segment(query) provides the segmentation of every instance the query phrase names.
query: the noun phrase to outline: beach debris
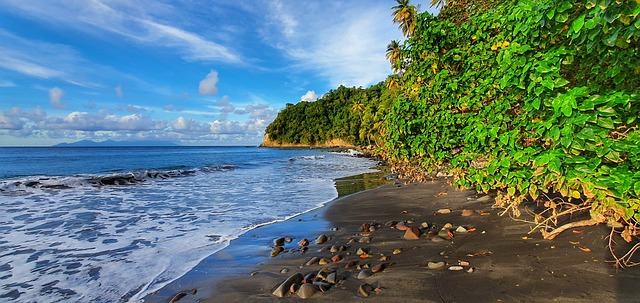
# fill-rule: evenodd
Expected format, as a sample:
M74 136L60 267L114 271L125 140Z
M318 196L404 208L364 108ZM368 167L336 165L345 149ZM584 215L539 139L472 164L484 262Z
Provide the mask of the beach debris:
M435 212L438 214L450 214L452 212L451 209L445 208L441 209L440 209Z
M284 246L285 240L284 236L279 238L273 240L274 247L275 246Z
M384 271L385 268L386 270L387 265L383 263L376 265L371 268L371 271L374 273L378 273Z
M316 256L314 256L305 263L308 266L310 266L318 264L320 260L320 258Z
M318 291L318 289L312 284L302 284L296 293L300 298L305 299L310 297Z
M472 216L476 214L476 211L474 210L464 209L463 211L462 209L461 216Z
M325 243L328 239L329 238L325 235L324 234L320 235L316 240L317 245L318 244L322 244Z
M580 247L578 248L584 252L591 252L591 249L587 247Z
M271 295L282 298L291 290L291 285L295 283L299 284L303 279L303 278L302 274L298 273L294 274L289 277L284 281L277 286L275 288Z
M398 248L399 249L394 249L392 253L392 254L396 255L402 253L402 249Z
M420 239L421 233L420 229L419 229L416 227L411 227L405 231L403 238L409 240L416 240Z
M574 233L577 234L581 234L585 231L583 230L579 230L575 229L571 231Z
M438 197L448 195L448 193L443 191L444 192L440 192L435 196Z
M374 289L372 285L366 283L361 285L358 288L358 294L363 297L368 297Z
M280 246L276 246L271 250L270 255L271 258L275 257L280 254L280 253L284 251L284 248Z
M463 266L468 266L471 264L467 261L460 261L459 260L458 265Z
M179 301L181 299L187 295L187 293L183 292L181 292L177 294L170 300L170 303L174 303Z
M369 277L373 275L373 273L372 271L368 269L361 270L357 277L359 279L364 279Z
M401 214L408 214L408 211L407 210L403 210L402 212L401 210Z
M459 271L464 269L464 267L456 265L454 266L450 266L448 269L448 270L453 271Z
M438 269L443 268L446 264L445 262L441 261L439 262L428 262L427 267L427 268L432 269Z
M494 253L488 250L484 250L486 251L482 251L475 253L471 253L467 254L468 257L472 257L487 256L492 254Z
M298 244L300 247L304 247L309 245L309 240L305 238L301 240L298 243Z

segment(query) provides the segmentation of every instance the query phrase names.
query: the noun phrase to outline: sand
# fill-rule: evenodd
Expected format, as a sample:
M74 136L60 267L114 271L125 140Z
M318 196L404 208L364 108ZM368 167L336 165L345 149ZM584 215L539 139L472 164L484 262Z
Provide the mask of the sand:
M289 220L256 229L244 235L224 250L212 256L184 277L155 294L145 298L146 302L169 302L176 293L197 290L196 294L188 294L177 302L262 302L303 301L295 295L279 298L271 294L274 287L294 273L305 274L327 268L336 270L343 280L326 292L319 292L304 301L341 302L371 301L376 302L640 302L640 268L617 269L605 260L611 260L606 239L610 231L605 225L580 228L578 233L567 231L552 241L543 240L539 233L528 234L532 224L497 215L499 211L491 208L492 200L477 195L473 190L459 191L442 180L426 184L390 185L341 198L320 209ZM436 242L424 236L417 240L402 239L404 232L384 225L387 221L410 221L408 225L419 226L423 222L436 226L436 232L447 223L453 224L453 239ZM303 265L313 256L330 258L336 254L320 249L333 245L346 245L347 251L338 253L344 257L343 261L326 265ZM365 279L357 279L360 269L345 269L345 265L352 260L373 266L383 263L387 266L385 270ZM290 251L269 259L273 238L292 237L292 242L283 247ZM359 229L363 223L379 224L379 228L370 233L371 243L356 242L364 235ZM366 282L378 289L364 299L358 293L358 287ZM313 241L307 252L302 255L296 244L302 237ZM354 253L360 247L369 249L370 258L362 259ZM440 269L427 269L427 263L444 261L448 265ZM321 245L313 242L321 234L328 235L329 241ZM447 267L463 264L463 271L450 271ZM463 210L474 210L473 216L461 216ZM473 232L454 232L459 225ZM439 209L450 209L450 214L438 214ZM401 250L400 254L392 254L395 249ZM387 261L380 261L383 256L389 257Z

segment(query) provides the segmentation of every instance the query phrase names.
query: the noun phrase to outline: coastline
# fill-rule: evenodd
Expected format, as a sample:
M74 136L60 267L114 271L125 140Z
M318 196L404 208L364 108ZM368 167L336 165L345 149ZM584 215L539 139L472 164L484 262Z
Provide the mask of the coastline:
M300 300L299 296L287 294L283 300L272 295L273 288L295 273L306 275L325 268L337 271L339 279L326 293L319 291L306 300L314 300L346 302L365 300L359 290L362 284L372 285L366 300L384 302L639 302L640 294L635 287L640 281L640 271L636 268L617 270L605 260L611 259L605 240L610 231L605 225L581 228L579 233L565 232L553 241L543 240L538 233L528 234L531 224L499 216L488 197L478 197L473 190L458 190L446 184L444 179L425 184L392 185L364 191L335 200L323 207L285 222L277 223L250 231L216 256L200 265L191 280L199 283L178 285L169 292L154 294L155 302L168 302L176 293L186 293L178 302L273 302ZM424 222L430 226L418 240L403 239L404 232L385 225L388 221L401 222L418 227ZM267 257L274 239L280 237L294 237L292 242L283 247L291 251L272 258ZM372 268L383 263L383 270L363 279L357 279L361 272L368 269L344 268L351 260ZM305 265L313 256L329 258L340 254L344 258L337 263ZM437 231L450 222L453 239L444 239L426 231ZM296 243L304 237L312 241L306 254L301 254ZM347 247L344 252L333 253L325 250L332 245ZM313 240L322 233L330 238L325 244L316 244ZM215 271L218 278L197 280L197 273L204 275ZM364 232L359 229L364 222L378 227L374 231ZM446 262L441 269L428 269L429 262ZM359 247L368 250L366 259L355 255ZM471 216L462 216L463 210L473 210ZM460 264L463 270L446 270ZM359 242L367 234L371 242ZM458 230L459 225L472 232ZM188 293L192 289L198 289L195 295ZM451 213L438 213L446 208Z

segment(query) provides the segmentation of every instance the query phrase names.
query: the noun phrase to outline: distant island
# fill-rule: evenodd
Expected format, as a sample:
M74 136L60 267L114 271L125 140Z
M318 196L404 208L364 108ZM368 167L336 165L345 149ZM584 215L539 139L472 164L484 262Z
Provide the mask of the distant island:
M67 143L62 143L54 145L53 147L141 147L174 146L178 146L180 145L167 141L151 141L153 140L145 141L120 141L108 140L102 141L82 140L77 142Z

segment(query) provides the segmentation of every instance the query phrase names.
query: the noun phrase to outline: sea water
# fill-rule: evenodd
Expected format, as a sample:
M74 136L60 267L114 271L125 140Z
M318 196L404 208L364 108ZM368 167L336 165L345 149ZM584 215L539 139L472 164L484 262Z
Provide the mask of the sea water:
M327 150L293 149L268 149L248 147L66 147L62 148L0 148L0 301L35 302L134 302L178 278L208 256L227 246L231 240L257 226L284 220L318 207L338 196L333 179L374 171L374 160Z

